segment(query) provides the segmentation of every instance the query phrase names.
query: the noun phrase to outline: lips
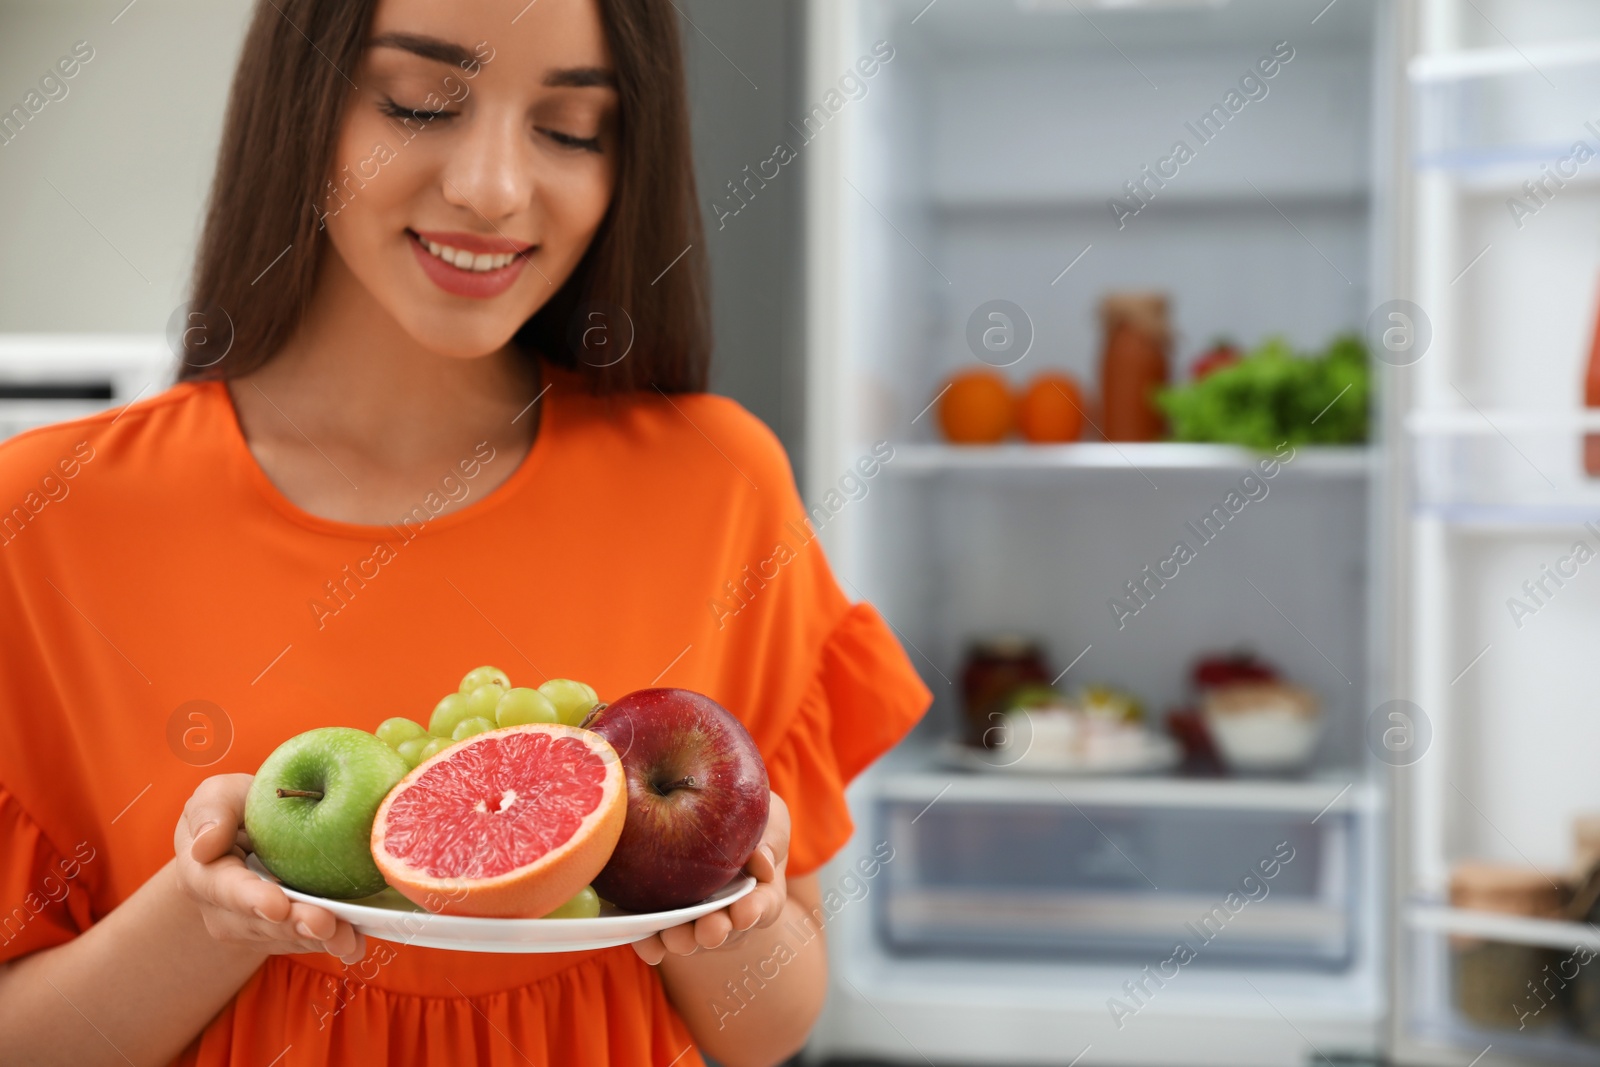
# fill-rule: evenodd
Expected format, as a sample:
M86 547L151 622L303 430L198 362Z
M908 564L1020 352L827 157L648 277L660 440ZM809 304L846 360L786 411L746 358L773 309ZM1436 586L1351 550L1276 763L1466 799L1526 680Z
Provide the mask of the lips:
M412 250L425 274L440 288L454 295L478 299L488 299L503 293L515 283L528 259L528 253L538 247L501 236L489 236L453 231L407 231Z

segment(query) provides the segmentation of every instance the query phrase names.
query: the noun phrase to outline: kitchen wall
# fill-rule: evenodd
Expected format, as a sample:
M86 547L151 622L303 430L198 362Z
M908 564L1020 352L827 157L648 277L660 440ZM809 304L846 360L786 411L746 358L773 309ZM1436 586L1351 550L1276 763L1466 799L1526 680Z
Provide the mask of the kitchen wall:
M79 41L84 60L62 98L50 101L0 154L0 332L160 332L183 297L218 140L228 84L251 6L248 0L118 0L0 0L0 112L9 111ZM714 283L714 323L718 344L714 388L741 401L776 430L797 457L801 421L800 176L789 169L720 229L710 200L747 165L766 158L789 117L799 65L799 0L678 0L688 57L696 158Z

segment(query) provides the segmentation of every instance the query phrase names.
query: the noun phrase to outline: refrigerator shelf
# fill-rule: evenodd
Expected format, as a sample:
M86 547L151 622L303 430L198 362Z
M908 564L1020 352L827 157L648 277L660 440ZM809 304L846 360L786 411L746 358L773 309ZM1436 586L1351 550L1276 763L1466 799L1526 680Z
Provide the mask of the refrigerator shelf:
M1236 446L1171 442L1137 443L1081 442L1055 445L1007 444L992 445L898 444L885 470L899 474L920 475L950 472L1032 473L1078 471L1109 471L1133 474L1146 470L1205 470L1243 473L1271 455ZM1364 478L1373 471L1375 452L1368 447L1305 447L1301 447L1283 469L1297 475L1333 478Z
M1600 928L1590 923L1525 917L1470 910L1430 903L1413 903L1406 910L1406 923L1416 929L1483 938L1489 940L1546 947L1570 951L1580 946L1600 950Z
M1569 532L1588 523L1600 521L1600 504L1532 504L1526 505L1451 503L1418 504L1412 513L1416 518L1434 520L1442 523L1459 533L1515 536L1520 534Z
M953 771L887 769L873 778L872 792L880 799L904 802L990 804L1083 805L1254 811L1307 814L1320 818L1323 814L1372 811L1376 808L1379 793L1374 785L1362 780L1359 770L1340 774L1324 772L1317 778L1298 780L1231 778L1132 777L1080 778L1030 775L1026 777Z
M1561 408L1545 410L1513 408L1497 409L1451 407L1415 410L1406 417L1405 424L1409 433L1418 438L1487 436L1510 432L1546 435L1566 434L1584 430L1600 432L1600 408Z
M1179 189L1163 195L1160 204L1164 210L1184 207L1204 210L1258 208L1265 212L1283 209L1329 207L1365 208L1371 196L1367 187L1350 182L1328 181L1325 175L1308 175L1304 181L1280 181L1256 188L1235 183L1204 185ZM943 191L929 202L929 209L941 216L1087 212L1106 214L1108 197L1103 186L1080 188L1058 184L1047 191Z
M1542 181L1552 169L1565 181L1582 174L1588 160L1574 159L1572 150L1578 140L1587 143L1591 152L1600 144L1600 129L1584 111L1584 104L1600 87L1600 39L1584 38L1564 42L1454 51L1413 57L1407 69L1416 108L1414 161L1418 167L1467 174L1480 169L1520 164L1525 172L1520 180Z
M1406 421L1413 462L1414 513L1453 525L1484 530L1577 527L1600 520L1600 480L1585 471L1586 436L1600 437L1600 411L1572 408L1550 411L1449 409L1414 412Z
M1458 83L1488 77L1526 74L1534 67L1545 70L1600 65L1600 39L1586 39L1522 47L1472 49L1416 55L1410 61L1406 70L1413 85Z

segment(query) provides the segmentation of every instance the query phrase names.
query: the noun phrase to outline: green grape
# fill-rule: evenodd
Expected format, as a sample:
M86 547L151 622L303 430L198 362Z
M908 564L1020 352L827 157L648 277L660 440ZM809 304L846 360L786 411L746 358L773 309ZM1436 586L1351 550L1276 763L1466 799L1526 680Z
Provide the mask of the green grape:
M559 919L596 918L600 911L600 899L592 886L586 886L566 902L543 917Z
M538 723L555 723L560 721L556 708L549 699L536 689L526 688L514 688L509 690L500 698L495 710L495 722L502 727Z
M452 746L455 742L449 737L433 737L425 743L421 751L421 758L419 762L424 761Z
M391 747L397 749L401 743L408 740L427 737L428 733L420 724L406 717L393 717L383 721L375 731L376 736Z
M452 693L441 699L431 714L428 725L428 732L438 737L449 737L456 725L467 718L482 717L468 706L468 698L458 693Z
M507 691L498 685L490 683L479 686L463 696L467 710L465 717L477 717L494 721L498 704Z
M410 738L401 742L396 746L396 750L409 767L414 768L423 760L422 750L435 739L425 736Z
M572 726L580 726L586 715L598 702L598 697L594 689L583 683L568 679L548 679L538 690L555 706L560 722Z
M465 695L482 686L488 684L498 685L502 690L511 688L508 676L497 667L489 666L483 666L474 669L466 674L461 681L458 691Z
M461 721L452 732L450 740L455 741L460 741L479 733L496 728L492 720L480 717L473 717Z

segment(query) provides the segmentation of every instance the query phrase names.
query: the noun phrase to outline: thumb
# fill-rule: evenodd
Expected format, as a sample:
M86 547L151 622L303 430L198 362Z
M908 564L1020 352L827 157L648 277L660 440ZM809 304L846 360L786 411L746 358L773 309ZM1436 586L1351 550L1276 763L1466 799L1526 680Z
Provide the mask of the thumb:
M215 776L205 779L186 805L183 822L190 836L189 854L196 862L207 863L226 855L234 846L243 818L244 804L252 776L243 774Z

